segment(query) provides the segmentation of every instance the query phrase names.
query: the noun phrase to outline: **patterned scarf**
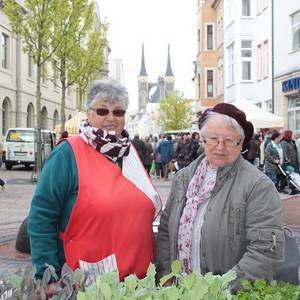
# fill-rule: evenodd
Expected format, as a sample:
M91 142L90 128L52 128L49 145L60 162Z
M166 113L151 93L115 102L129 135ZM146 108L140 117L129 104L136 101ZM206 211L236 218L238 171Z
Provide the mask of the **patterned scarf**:
M124 156L128 156L131 143L128 132L125 130L122 131L121 136L117 139L114 133L108 132L108 131L93 127L91 125L88 121L88 119L84 119L79 126L80 137L88 144L92 146L96 151L98 151L114 162L116 162L118 158L120 158Z
M199 204L203 203L209 198L214 187L216 182L216 176L214 176L207 181L203 187L202 184L206 174L208 166L208 161L205 157L201 162L196 171L192 179L189 184L186 195L187 201L182 214L179 225L178 240L178 251L179 259L181 262L183 271L187 273L191 272L191 248L192 240L193 224L196 217Z

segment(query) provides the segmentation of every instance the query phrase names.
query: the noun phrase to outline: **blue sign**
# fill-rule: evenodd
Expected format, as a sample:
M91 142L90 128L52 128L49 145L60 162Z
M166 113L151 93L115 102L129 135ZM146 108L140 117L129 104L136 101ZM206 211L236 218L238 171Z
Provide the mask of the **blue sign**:
M288 92L288 91L300 89L300 77L295 77L297 78L293 78L282 82L282 92Z

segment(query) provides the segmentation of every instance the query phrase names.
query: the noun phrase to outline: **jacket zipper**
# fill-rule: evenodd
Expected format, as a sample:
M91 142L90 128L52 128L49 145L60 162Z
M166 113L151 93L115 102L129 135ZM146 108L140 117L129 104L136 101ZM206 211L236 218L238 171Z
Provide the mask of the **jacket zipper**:
M237 208L236 211L236 234L239 235L240 235L240 208Z

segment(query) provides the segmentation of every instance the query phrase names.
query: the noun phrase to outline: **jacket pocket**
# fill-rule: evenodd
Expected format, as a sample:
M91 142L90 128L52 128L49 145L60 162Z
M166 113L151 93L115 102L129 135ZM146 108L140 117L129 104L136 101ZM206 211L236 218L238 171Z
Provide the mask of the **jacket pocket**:
M250 243L254 241L257 247L257 248L260 252L268 257L276 259L281 259L283 254L283 249L284 237L283 230L275 228L269 227L260 227L262 228L258 228L252 232L249 236L250 240L251 240Z

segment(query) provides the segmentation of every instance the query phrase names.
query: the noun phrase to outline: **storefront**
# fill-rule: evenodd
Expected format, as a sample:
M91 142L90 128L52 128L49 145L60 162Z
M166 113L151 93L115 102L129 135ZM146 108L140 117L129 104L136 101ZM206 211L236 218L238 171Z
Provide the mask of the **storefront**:
M295 77L284 81L282 83L282 91L285 95L287 97L288 111L288 128L293 131L298 130L300 129L300 75L299 77Z

